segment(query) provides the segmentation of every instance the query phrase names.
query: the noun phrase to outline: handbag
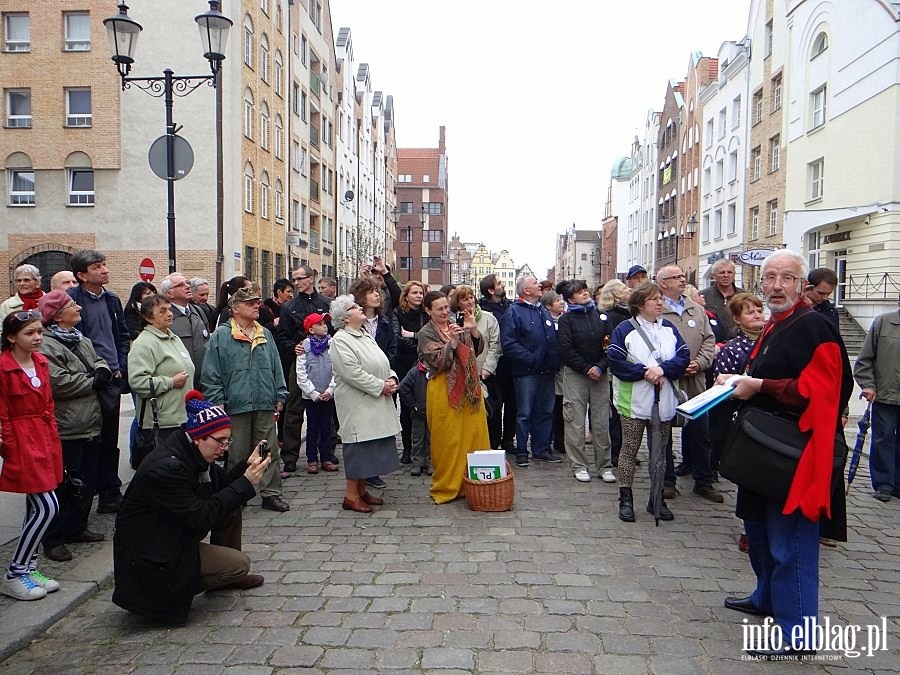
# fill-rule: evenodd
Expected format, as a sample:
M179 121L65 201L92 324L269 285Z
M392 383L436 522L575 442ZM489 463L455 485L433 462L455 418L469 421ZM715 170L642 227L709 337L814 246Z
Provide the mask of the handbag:
M130 454L130 466L136 471L145 457L155 449L159 431L158 404L155 394L155 388L151 377L150 382L151 397L149 400L152 414L153 424L150 429L142 428L148 399L142 400L139 422Z
M799 413L785 410L772 411L750 404L745 404L736 413L723 449L719 465L719 473L741 487L782 503L786 500L798 463L812 433L799 430ZM840 470L845 457L843 434L836 433L835 440L834 468Z
M670 380L667 377L666 380L672 388L676 401L676 406L686 402L688 399L687 393L683 390L679 388ZM654 352L656 349L636 319L632 317L629 321L634 327L642 338L650 351ZM671 423L673 427L684 427L689 421L687 417L676 411L676 416L672 419Z

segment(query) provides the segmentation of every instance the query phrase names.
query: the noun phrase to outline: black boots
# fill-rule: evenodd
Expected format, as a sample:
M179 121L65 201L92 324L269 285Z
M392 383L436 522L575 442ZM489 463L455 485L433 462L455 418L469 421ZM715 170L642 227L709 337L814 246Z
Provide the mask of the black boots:
M619 509L618 516L622 521L629 522L635 522L635 515L633 507L633 498L632 489L628 487L619 487Z
M667 507L665 500L662 500L660 506L660 514L659 519L665 521L669 521L674 520L674 515L672 511ZM649 501L646 509L648 513L653 514L653 510Z
M400 459L400 463L406 465L411 464L411 451L406 449L402 450L402 455Z

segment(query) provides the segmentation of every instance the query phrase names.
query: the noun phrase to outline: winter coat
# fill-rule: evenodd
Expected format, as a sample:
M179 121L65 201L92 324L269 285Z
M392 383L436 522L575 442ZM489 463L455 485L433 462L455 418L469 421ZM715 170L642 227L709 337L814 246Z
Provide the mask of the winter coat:
M272 334L256 322L256 332L252 340L243 335L233 319L228 322L218 327L211 337L207 349L202 377L202 390L207 400L223 405L229 415L255 411L274 411L277 402L283 403L287 400L288 392L278 352Z
M690 353L690 360L695 360L699 367L699 372L694 375L681 377L681 385L689 397L693 397L706 390L706 378L705 371L712 367L715 354L715 337L704 307L683 296L685 309L680 316L670 307L664 298L663 311L660 318L667 320L673 325L688 348Z
M24 306L24 302L17 292L14 295L0 303L0 323L10 314L21 310Z
M136 409L139 423L144 428L152 428L153 422L149 401L151 394L150 383L152 379L159 410L159 428L176 428L187 420L184 396L192 385L194 374L194 366L187 349L179 337L170 330L164 332L153 326L147 324L132 345L129 360L129 385L138 399ZM188 377L184 387L175 388L173 377L181 371L188 372ZM143 421L139 419L144 400L148 401Z
M654 385L644 380L645 366L660 366L666 379L673 384L681 377L690 360L689 350L676 329L669 321L660 318L652 325L642 319L637 319L650 340L658 348L651 352L643 338L630 321L620 323L615 330L607 353L609 369L613 376L613 404L622 416L649 421L655 398ZM674 418L677 402L673 388L668 382L663 382L659 390L659 414L662 422Z
M174 433L144 459L125 493L116 521L114 540L114 561L115 587L112 599L115 604L127 610L155 620L181 624L186 621L194 595L200 592L200 561L198 544L211 529L223 526L239 508L257 493L245 475L246 461L239 461L228 473L216 464L208 464L186 434Z
M95 368L109 369L107 363L97 355L89 338L83 337L71 347L66 343L54 337L51 331L45 329L41 352L48 360L50 379L55 407L55 414L59 435L62 440L90 439L100 435L102 422L101 409L95 386ZM74 353L73 348L78 350L90 368Z
M875 390L876 395L875 401L883 404L900 405L900 339L900 312L894 311L876 317L866 337L854 368L854 377L861 388Z
M335 385L330 347L320 354L313 354L311 350L310 338L303 340L304 355L297 357L296 370L296 378L304 399L318 401L321 394L326 393L333 397Z
M336 383L334 399L340 424L340 433L344 442L356 443L395 436L400 430L399 421L392 398L381 394L386 379L397 377L383 351L365 330L346 327L336 332L330 347Z
M41 381L41 386L37 389L32 385L30 379L15 360L10 349L0 351L0 427L2 431L2 443L0 452L3 462L0 468L0 491L31 494L54 490L63 479L62 450L55 417L48 360L40 353L33 353L36 375Z
M518 299L510 305L500 324L501 341L504 358L513 377L537 374L555 374L559 367L556 331L552 317L541 304L533 305Z
M397 347L397 353L391 367L398 373L405 373L417 362L417 332L429 321L429 317L422 308L405 311L398 307L391 313L391 327L396 339ZM401 329L414 333L413 337L405 337L401 335Z
M428 379L424 367L420 367L418 361L408 371L400 383L398 391L400 399L404 406L415 416L425 419L426 415L427 385Z
M559 318L558 345L559 353L563 364L580 374L586 376L592 367L597 367L601 374L606 373L607 361L604 338L608 344L612 331L609 326L607 314L596 308L569 304L569 310Z
M173 319L170 330L180 338L189 355L194 366L194 376L189 382L193 388L199 388L202 374L202 365L209 337L209 333L205 318L199 309L189 303L184 313L178 306L173 304L171 310L173 314Z

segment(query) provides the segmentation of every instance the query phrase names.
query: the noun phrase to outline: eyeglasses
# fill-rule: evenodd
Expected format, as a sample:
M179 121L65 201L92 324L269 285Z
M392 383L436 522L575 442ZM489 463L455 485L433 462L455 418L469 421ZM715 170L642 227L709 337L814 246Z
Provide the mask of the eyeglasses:
M762 278L765 285L770 286L775 284L776 280L780 280L783 286L793 286L799 279L799 277L787 273L783 274L767 273Z
M687 277L683 274L678 274L680 275L675 275L663 278L659 278L658 281L675 280L684 279Z
M231 446L234 440L230 437L224 439L213 436L210 436L211 439L215 441L223 448L227 448Z
M292 281L298 281L305 280L310 278L314 275L305 275L307 276L302 276L292 277Z
M30 310L28 311L19 311L14 314L15 317L18 321L23 322L34 320L42 320L42 316L40 312L36 310Z

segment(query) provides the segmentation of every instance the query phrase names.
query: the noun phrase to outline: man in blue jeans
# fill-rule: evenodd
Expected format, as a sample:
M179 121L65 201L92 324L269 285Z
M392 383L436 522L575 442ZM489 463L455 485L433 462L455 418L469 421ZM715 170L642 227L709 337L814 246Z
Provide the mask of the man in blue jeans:
M532 456L535 461L561 463L561 457L552 454L550 447L554 401L554 378L559 365L557 349L556 329L550 313L540 304L540 285L534 277L526 276L519 279L516 286L517 298L509 307L501 324L501 345L513 379L517 407L516 426L516 464L520 467L529 467L528 442L530 435Z

